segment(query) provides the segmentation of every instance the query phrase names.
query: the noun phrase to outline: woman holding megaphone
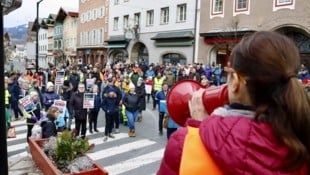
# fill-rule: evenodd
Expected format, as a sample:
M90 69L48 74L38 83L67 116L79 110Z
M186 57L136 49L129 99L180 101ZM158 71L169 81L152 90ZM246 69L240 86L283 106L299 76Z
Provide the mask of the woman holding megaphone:
M167 104L169 113L173 119L185 127L180 128L172 135L168 141L161 165L156 175L183 175L226 174L230 175L249 174L266 175L283 174L310 174L310 100L296 76L300 62L299 52L294 43L286 36L273 32L262 31L243 38L232 50L228 65L225 69L227 73L227 85L218 87L215 101L218 106L214 109L207 107L214 105L209 96L215 93L208 94L209 89L198 89L194 84L190 89L197 89L191 95L188 102L189 114L192 118L179 119L167 99ZM187 82L175 85L190 87ZM177 90L173 91L174 86L170 92L172 97Z

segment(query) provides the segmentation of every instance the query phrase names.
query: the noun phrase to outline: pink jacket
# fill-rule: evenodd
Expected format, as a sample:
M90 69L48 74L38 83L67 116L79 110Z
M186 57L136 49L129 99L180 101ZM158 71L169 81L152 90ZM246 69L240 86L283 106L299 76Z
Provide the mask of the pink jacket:
M210 117L201 122L191 119L187 120L187 124L191 126L200 128L200 135L202 140L212 157L224 174L235 175L245 174L270 175L279 175L298 174L300 175L307 174L307 167L303 166L301 169L294 172L286 172L281 170L281 166L286 156L288 151L286 147L278 141L270 126L266 123L258 122L248 117L241 116L223 116L212 114ZM159 169L156 175L178 175L181 159L184 140L187 133L187 128L183 127L178 129L170 138L167 144L165 152Z

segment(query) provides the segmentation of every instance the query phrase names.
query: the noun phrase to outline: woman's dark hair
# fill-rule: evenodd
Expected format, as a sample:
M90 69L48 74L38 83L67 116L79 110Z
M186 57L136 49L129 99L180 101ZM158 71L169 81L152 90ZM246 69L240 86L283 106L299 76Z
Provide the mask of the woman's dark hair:
M286 161L283 165L283 169L294 170L306 164L309 166L310 158L310 100L296 76L300 65L300 59L298 50L293 41L285 36L275 32L260 31L248 36L244 37L241 42L234 47L230 59L230 66L235 69L238 74L245 77L247 89L253 104L256 108L256 120L270 123L277 137L289 150Z

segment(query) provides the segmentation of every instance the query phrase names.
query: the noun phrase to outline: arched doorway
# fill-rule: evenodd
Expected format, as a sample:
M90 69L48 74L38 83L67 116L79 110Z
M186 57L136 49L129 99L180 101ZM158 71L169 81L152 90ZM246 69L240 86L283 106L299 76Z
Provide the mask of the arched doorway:
M140 42L136 42L138 43L135 43L132 49L131 56L131 61L133 62L137 61L138 63L143 62L147 62L148 64L149 60L149 55L148 50L144 44Z
M285 35L292 39L296 44L299 50L301 59L301 63L305 65L310 72L310 34L303 30L299 28L293 27L283 27L276 30L276 31Z
M113 63L120 62L124 62L122 63L126 62L127 58L128 58L128 54L126 50L122 49L117 49L110 51L109 55L108 53L110 61L112 61Z
M163 62L163 64L167 64L171 63L171 64L175 65L179 63L182 65L186 65L186 58L182 55L178 53L167 53L169 54L164 54L162 58Z

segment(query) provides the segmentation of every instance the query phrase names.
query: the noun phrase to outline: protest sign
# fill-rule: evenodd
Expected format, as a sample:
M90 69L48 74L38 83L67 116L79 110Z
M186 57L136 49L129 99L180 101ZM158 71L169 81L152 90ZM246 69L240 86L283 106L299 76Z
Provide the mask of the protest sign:
M62 116L63 116L64 112L65 114L66 104L67 102L63 100L55 100L53 106L57 107L59 111L59 115Z
M91 90L91 89L95 83L95 79L86 79L86 88L87 90Z
M19 98L19 103L24 110L28 113L33 111L37 108L36 107L33 101L30 96L31 95L28 95L24 97L20 99Z
M56 86L60 86L63 85L65 74L65 72L63 71L57 71L56 73L55 84Z
M89 109L94 108L94 106L95 94L93 93L84 93L83 108L85 109Z

